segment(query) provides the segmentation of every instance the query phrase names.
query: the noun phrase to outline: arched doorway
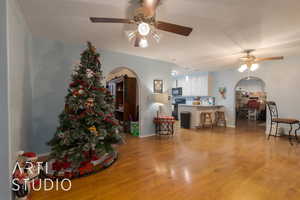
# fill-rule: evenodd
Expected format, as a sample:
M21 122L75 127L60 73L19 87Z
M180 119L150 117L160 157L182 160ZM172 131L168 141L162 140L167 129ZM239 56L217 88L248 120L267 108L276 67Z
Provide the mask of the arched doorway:
M236 128L247 127L255 127L263 129L267 128L266 127L266 104L265 104L267 97L266 89L266 84L262 79L255 77L247 77L242 79L236 84L235 91L235 99L236 121Z
M113 70L107 75L105 79L107 88L110 90L115 99L115 106L116 108L115 115L118 120L123 128L123 132L132 134L137 136L141 133L139 123L140 125L140 89L139 85L140 81L136 73L132 70L126 67L120 67Z

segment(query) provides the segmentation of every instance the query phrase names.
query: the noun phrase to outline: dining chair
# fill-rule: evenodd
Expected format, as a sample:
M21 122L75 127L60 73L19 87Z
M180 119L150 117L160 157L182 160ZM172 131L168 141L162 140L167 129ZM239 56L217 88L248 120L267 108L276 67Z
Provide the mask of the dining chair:
M278 131L278 124L286 124L290 125L289 136L289 140L292 145L291 138L291 133L293 129L293 125L298 124L299 124L299 120L290 118L279 118L278 111L276 103L272 101L269 101L265 104L267 104L270 114L270 128L268 138L269 139L270 137L273 129L273 125L276 125L276 130L275 135L271 135L276 137L277 137ZM295 136L298 141L297 134L297 130L295 130Z

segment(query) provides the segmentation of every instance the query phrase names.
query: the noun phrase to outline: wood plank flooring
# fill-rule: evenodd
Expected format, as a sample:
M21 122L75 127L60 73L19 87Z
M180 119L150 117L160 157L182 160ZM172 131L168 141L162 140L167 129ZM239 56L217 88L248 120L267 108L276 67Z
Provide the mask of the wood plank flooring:
M120 156L118 161L111 167L97 174L78 179L72 181L72 190L68 192L55 191L47 192L42 191L33 193L32 200L39 200L164 200L168 199L177 200L300 200L300 145L290 146L286 138L272 138L268 142L262 129L255 126L251 128L230 129L219 128L196 130L190 130L178 129L175 137L152 137L140 139L128 136L126 138L127 143L119 147Z

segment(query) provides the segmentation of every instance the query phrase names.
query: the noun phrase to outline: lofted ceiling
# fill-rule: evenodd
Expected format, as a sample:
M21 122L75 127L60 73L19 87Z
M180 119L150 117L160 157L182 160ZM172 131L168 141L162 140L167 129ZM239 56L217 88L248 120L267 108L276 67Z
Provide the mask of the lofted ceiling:
M22 9L31 30L34 35L45 37L50 39L61 40L72 43L83 43L88 40L92 41L99 48L176 63L177 65L194 69L212 71L237 66L239 54L243 49L259 49L254 54L258 56L276 56L280 55L287 56L298 53L300 49L300 0L294 0L170 0L162 0L162 5L158 8L157 19L164 21L192 27L195 29L189 37L180 36L170 33L159 31L162 38L159 44L152 43L150 47L146 49L136 48L129 44L124 32L135 29L133 25L113 24L92 24L89 20L90 16L100 17L128 18L139 0L19 0Z

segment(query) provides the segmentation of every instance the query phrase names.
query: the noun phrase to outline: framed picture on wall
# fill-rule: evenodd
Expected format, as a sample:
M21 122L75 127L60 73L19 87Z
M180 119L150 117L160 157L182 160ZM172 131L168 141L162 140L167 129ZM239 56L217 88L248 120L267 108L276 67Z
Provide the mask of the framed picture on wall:
M163 93L163 80L154 80L153 85L153 92L156 93Z

